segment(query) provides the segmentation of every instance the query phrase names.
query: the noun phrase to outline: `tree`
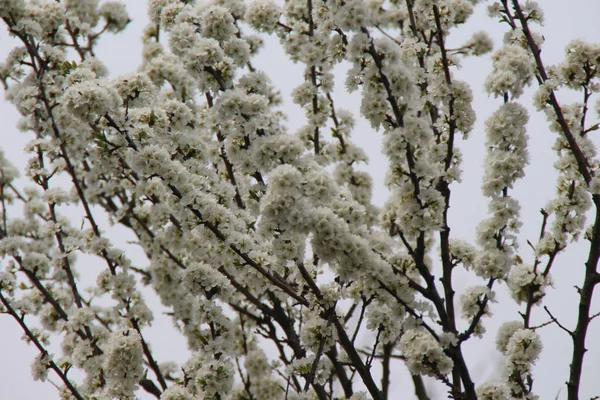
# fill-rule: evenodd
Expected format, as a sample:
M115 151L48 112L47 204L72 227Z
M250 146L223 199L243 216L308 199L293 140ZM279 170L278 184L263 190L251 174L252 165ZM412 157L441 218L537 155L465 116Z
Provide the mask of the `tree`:
M494 54L484 90L496 98L497 109L485 118L485 169L480 174L489 212L478 226L475 240L466 240L453 233L452 194L461 188L462 147L476 123L471 88L459 73L460 61L492 51L490 36L480 31L460 47L449 46L451 32L467 23L477 0L335 1L306 0L289 2L221 0L212 3L172 0L149 0L149 23L143 35L143 63L138 71L112 79L94 50L106 31L121 35L130 21L123 3L92 0L41 1L1 0L0 15L9 33L20 41L0 69L7 97L23 116L18 127L30 134L27 188L17 185L18 172L3 153L0 159L1 227L0 310L22 329L25 338L39 353L32 366L33 379L54 381L63 399L153 398L166 399L388 399L413 393L420 400L440 394L457 399L535 399L538 386L534 366L541 355L545 329L559 328L570 358L558 385L570 400L596 395L581 388L587 348L598 344L589 333L598 308L591 301L600 277L600 171L595 149L600 69L600 46L575 39L558 65L548 65L543 58L542 11L534 1L503 0L486 5L491 19L502 22L507 34ZM534 87L533 107L545 115L554 137L556 194L541 210L535 238L521 236L520 202L514 191L529 161L527 125L530 113L521 100L528 84ZM287 58L303 66L303 83L293 89L292 100L305 111L304 125L287 132L281 94L253 63L266 35L278 35ZM386 181L390 194L381 208L372 201L372 177L360 168L367 161L364 150L353 142L355 123L362 117L383 134L383 151L389 163ZM569 267L581 274L573 326L564 323L546 301L554 293L552 275L568 252L583 250L587 260ZM156 357L147 335L154 313L148 303L156 295L190 350L187 360L179 366ZM503 357L491 379L479 379L469 346L477 349L490 336ZM350 112L339 108L340 77L348 92L359 92L360 106ZM515 301L510 321L488 318L502 305ZM110 234L111 225L125 228L135 242L131 247ZM413 383L393 392L392 381L407 370ZM346 77L334 72L339 65L349 65ZM571 104L560 99L574 93L579 97Z

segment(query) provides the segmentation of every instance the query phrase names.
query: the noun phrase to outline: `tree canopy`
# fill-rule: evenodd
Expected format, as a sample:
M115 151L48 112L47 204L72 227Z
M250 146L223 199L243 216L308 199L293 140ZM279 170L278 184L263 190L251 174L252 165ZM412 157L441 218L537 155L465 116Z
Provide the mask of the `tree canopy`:
M16 44L0 66L6 97L22 115L17 127L30 137L25 185L4 150L0 157L0 321L17 325L38 354L31 367L32 379L53 382L61 399L262 400L445 398L472 400L535 399L549 381L556 396L573 400L600 396L600 388L584 380L588 348L598 352L598 339L590 333L600 308L592 299L600 278L600 160L598 156L600 45L574 38L557 64L545 61L544 12L535 1L419 0L214 0L148 0L148 22L141 41L142 64L128 75L112 76L95 50L106 34L125 35L131 21L124 2L93 0L0 0L0 17ZM534 112L545 116L554 154L555 190L535 218L524 218L515 187L524 181L532 157L530 117ZM456 192L461 190L466 145L475 135L484 136L484 166L477 172L488 211L470 238L457 235ZM278 38L283 56L301 67L300 83L291 89L289 99L303 114L301 125L287 123L290 103L257 64L265 41ZM161 341L186 341L187 359L180 363L157 356L147 335L157 313L166 312L174 327ZM365 168L368 158L361 138L379 131L387 167L385 201L373 200L373 177ZM490 23L500 23L506 34L496 45L486 31L478 31L459 46L450 45L452 34L466 25L476 9L486 9ZM464 61L479 56L492 59L482 87L475 86L459 70ZM537 373L536 364L545 351L569 353L556 377ZM496 100L495 108L477 129L473 91L483 91ZM576 295L570 324L546 300L567 290ZM567 273L579 277L576 289L560 287L552 277ZM486 375L477 370L490 349L500 355ZM559 329L561 344L550 342L544 331ZM344 96L357 96L353 109L340 106ZM511 310L508 320L492 314L500 309ZM584 254L584 260L569 259L568 252ZM127 236L113 234L116 226Z

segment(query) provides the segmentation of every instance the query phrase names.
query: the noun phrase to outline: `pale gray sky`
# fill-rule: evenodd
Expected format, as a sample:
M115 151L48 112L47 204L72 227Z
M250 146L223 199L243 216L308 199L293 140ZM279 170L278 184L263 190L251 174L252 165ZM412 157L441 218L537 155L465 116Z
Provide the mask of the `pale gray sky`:
M483 82L490 67L489 56L467 59L456 76L472 84L475 99L474 106L479 120L467 143L458 142L464 154L463 183L454 187L451 214L452 235L469 240L473 239L476 225L486 215L487 203L479 191L485 152L483 122L502 102L482 92ZM534 114L530 106L531 89L521 100L532 112L528 129L531 161L526 178L519 182L514 192L521 202L523 226L521 240L537 238L540 222L539 210L553 196L555 176L552 167L555 156L551 149L555 135L547 129L544 115ZM542 0L546 24L540 29L546 39L542 54L546 63L551 64L562 60L565 45L572 39L582 38L592 42L600 41L598 21L600 2L596 0ZM29 366L37 352L20 340L22 333L16 323L7 316L0 315L0 396L1 400L57 399L56 390L48 383L32 382ZM543 399L566 398L565 381L568 373L571 345L569 337L554 325L541 330L545 347L536 369L535 391ZM555 289L550 291L545 302L565 326L573 327L575 322L577 297L574 287L581 282L583 264L588 248L587 243L579 243L559 257L554 269ZM97 54L108 66L113 76L135 70L140 62L140 36L146 22L145 1L134 0L127 3L132 22L124 34L117 36L108 34L100 43ZM303 112L289 100L289 92L302 80L302 67L289 62L282 54L276 38L270 38L254 64L266 72L286 97L284 109L289 116L288 127L292 132L303 124ZM493 305L495 319L486 323L488 334L482 341L471 341L466 349L468 362L474 368L474 378L479 380L496 375L502 360L493 343L497 326L503 321L518 318L513 302L503 303L507 296L501 291L498 304ZM368 168L375 180L375 203L383 204L387 192L382 183L387 164L380 151L381 133L373 131L365 120L360 120L354 132L354 141L366 149L370 159ZM154 326L146 332L158 359L162 361L184 361L188 356L184 340L172 334L170 319L156 312ZM0 103L0 119L4 127L0 132L0 145L16 165L23 167L26 161L21 149L31 136L17 131L15 126L19 116L11 105L4 101ZM586 399L600 394L598 375L600 368L600 322L595 321L588 334L588 343L581 398ZM467 40L474 31L485 30L493 36L496 46L500 44L505 27L487 19L484 1L470 22L451 36L449 46L459 45ZM346 94L343 83L344 76L339 76L336 105L353 111L358 109L359 93ZM403 400L411 398L403 389L413 394L406 373L393 378L393 388ZM0 30L0 59L4 58L14 43L8 36L3 26ZM125 247L126 235L118 233L116 247ZM537 309L535 321L547 321L543 311ZM474 283L466 279L456 283L459 289ZM442 391L435 393L434 399L447 398ZM600 302L597 294L593 309L600 310ZM151 304L158 304L155 298L146 296ZM574 100L560 94L562 102Z

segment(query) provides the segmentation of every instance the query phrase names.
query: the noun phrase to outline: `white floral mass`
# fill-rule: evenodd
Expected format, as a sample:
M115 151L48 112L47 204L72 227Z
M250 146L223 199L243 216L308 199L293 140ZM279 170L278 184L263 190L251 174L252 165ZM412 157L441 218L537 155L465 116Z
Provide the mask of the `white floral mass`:
M570 400L579 399L586 351L592 339L586 332L597 314L591 300L600 278L600 166L594 133L599 129L600 45L574 39L557 65L544 64L543 10L535 1L419 0L253 0L149 0L149 21L143 35L142 64L137 71L113 78L94 50L106 32L122 35L131 21L124 2L92 0L0 0L0 17L8 33L19 43L0 64L0 76L7 98L22 115L17 127L30 135L25 188L3 150L0 155L0 312L9 316L38 355L31 364L32 379L53 382L63 400L155 398L161 400L395 399L397 371L408 371L418 400L440 393L449 398L471 400L538 399L535 367L544 350L543 329L552 325L570 334L572 355L563 389ZM485 120L485 156L481 189L488 202L487 217L478 224L473 242L457 236L451 229L452 191L461 183L463 168L461 144L476 134L472 84L457 78L462 59L490 54L492 66L483 86L498 106ZM530 165L530 114L522 98L533 89L533 106L546 117L555 142L556 194L541 210L542 219L536 240L522 237L521 203L514 193ZM551 273L558 255L579 239L589 246L586 264L574 266L582 277L575 327L565 327L544 302L554 287ZM278 38L287 58L302 66L302 82L292 90L291 99L305 114L303 126L288 126L281 92L253 62L267 36ZM146 334L156 316L146 299L149 292L155 293L189 348L188 361L179 364L157 358ZM366 152L354 142L359 118L382 133L389 197L381 208L372 202L373 178L361 168L368 162ZM491 18L508 29L497 49L487 33L479 31L458 49L447 45L453 29L466 24L478 7L486 7ZM494 335L500 362L492 378L481 378L465 348ZM106 233L106 221L128 230L145 259L134 258ZM498 330L491 322L496 301L511 297L519 308L516 320L503 323ZM358 110L342 110L334 92L339 85L360 96ZM90 288L81 279L91 258L102 266ZM558 99L562 88L583 95L573 104ZM68 208L81 211L81 221L66 217Z

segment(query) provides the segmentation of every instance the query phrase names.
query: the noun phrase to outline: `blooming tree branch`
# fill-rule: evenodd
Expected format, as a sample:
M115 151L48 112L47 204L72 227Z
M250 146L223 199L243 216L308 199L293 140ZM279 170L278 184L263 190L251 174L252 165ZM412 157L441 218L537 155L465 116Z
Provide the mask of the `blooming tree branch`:
M599 90L600 46L573 41L562 64L546 67L541 56L542 37L532 27L542 21L542 11L534 1L500 0L488 5L489 16L509 26L503 44L491 55L492 67L484 86L501 104L485 121L486 147L482 191L488 202L488 216L479 224L471 243L452 232L452 191L461 183L462 146L475 126L472 89L457 73L462 58L490 53L493 41L482 31L457 48L447 47L454 28L469 22L477 0L327 1L220 0L212 2L149 0L149 22L142 39L143 62L138 71L112 79L94 49L107 32L122 34L130 21L124 4L112 1L0 1L0 15L9 33L20 42L1 65L0 74L7 96L22 116L20 127L33 135L26 149L31 156L24 173L33 185L22 189L16 183L18 173L0 152L0 257L0 311L12 318L39 352L32 369L34 378L44 380L52 370L60 379L63 399L136 398L141 390L158 399L388 399L396 397L394 382L399 371L408 371L418 400L433 399L431 387L443 388L452 399L534 399L535 364L542 353L543 328L555 324L572 337L573 351L567 386L569 400L579 399L589 325L598 314L592 307L593 292L600 279L600 192L591 101ZM548 116L550 129L557 133L557 195L543 209L539 238L532 242L520 236L522 222L515 184L526 177L529 111L520 101L531 82L538 82L533 105ZM251 63L263 43L257 34L278 36L285 56L304 67L300 82L290 97L304 112L306 122L288 134L279 90ZM582 235L589 243L575 329L560 322L544 303L563 252ZM496 334L496 345L504 360L499 379L481 382L465 347L487 334L486 324L502 290L521 307L518 321L504 322ZM154 318L141 292L144 286L151 288L188 344L189 358L178 366L156 357L146 331ZM381 209L372 202L372 176L360 170L367 153L353 142L359 117L383 133L383 153L390 164L385 182L391 193ZM127 228L147 260L130 259L106 230L107 222ZM347 92L359 91L359 110L342 110L336 97L340 64L349 66L345 81ZM76 256L95 259L99 267L93 288L83 288L82 275L92 274ZM563 87L582 92L580 104L559 103L558 90ZM60 356L49 355L48 340L60 341ZM551 320L534 326L540 305ZM525 240L533 250L532 264L518 244ZM586 215L593 204L595 216L587 228ZM466 275L471 286L456 284Z

